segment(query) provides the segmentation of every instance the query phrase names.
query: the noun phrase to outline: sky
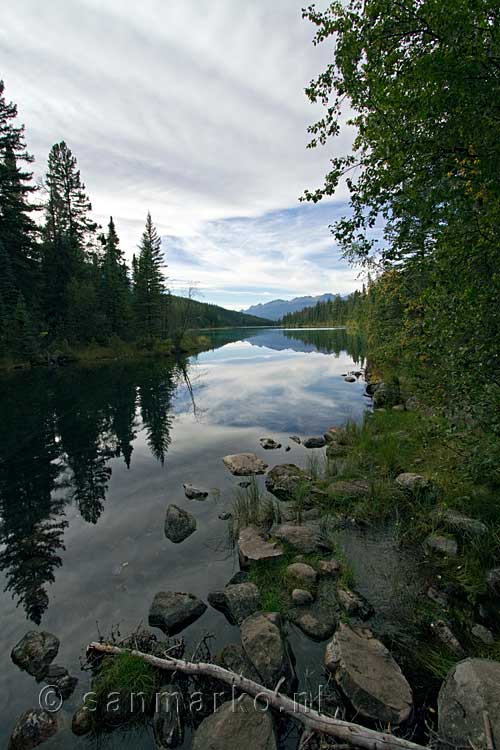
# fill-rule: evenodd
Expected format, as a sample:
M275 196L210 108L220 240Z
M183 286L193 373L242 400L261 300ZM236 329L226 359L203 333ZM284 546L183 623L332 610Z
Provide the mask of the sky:
M121 0L14 0L3 3L0 31L0 74L6 85L6 96L18 104L20 122L25 123L28 147L35 157L35 178L43 176L50 145L64 139L76 157L97 219L104 226L112 215L128 259L136 251L148 209L162 237L169 287L179 294L193 287L198 299L237 309L268 300L329 292L346 294L361 284L357 271L343 261L327 226L347 211L343 189L333 200L314 205L298 202L303 190L321 186L333 148L307 149L307 126L321 116L321 109L308 101L303 88L326 66L331 54L331 45L312 46L313 26L301 17L302 0ZM337 153L349 150L348 134L334 145Z

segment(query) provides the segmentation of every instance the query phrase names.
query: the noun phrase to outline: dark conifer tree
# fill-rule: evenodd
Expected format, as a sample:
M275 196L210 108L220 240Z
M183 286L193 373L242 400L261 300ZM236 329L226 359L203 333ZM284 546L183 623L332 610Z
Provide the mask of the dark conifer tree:
M165 286L162 270L162 263L161 240L152 221L150 213L148 213L145 229L139 247L139 255L134 265L134 304L136 320L136 325L139 336L145 340L150 340L161 336L163 332L162 327L162 315L163 311L162 298Z
M107 234L104 239L104 253L102 263L101 283L100 287L101 299L101 306L105 316L109 333L124 338L130 335L130 305L131 297L128 272L123 253L119 246L119 240L112 217L110 217Z

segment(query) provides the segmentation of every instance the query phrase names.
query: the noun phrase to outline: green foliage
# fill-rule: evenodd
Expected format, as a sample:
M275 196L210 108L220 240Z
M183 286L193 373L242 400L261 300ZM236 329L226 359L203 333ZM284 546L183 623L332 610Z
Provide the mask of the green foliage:
M139 248L139 254L134 267L133 287L134 299L134 306L136 318L136 328L139 335L150 341L164 334L164 327L162 319L162 296L164 289L164 279L162 271L163 259L161 248L161 240L153 223L149 212Z

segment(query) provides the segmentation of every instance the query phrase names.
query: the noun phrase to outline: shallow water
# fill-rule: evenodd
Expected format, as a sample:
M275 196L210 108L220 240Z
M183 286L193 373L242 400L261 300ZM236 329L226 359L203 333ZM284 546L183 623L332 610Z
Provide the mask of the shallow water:
M230 504L238 480L225 469L221 459L225 454L252 451L272 465L290 461L304 466L312 452L288 440L289 435L316 435L349 419L359 420L368 406L363 382L345 383L341 375L363 363L360 340L349 339L343 330L236 329L211 333L212 348L180 364L152 362L110 364L88 368L43 369L3 379L0 400L2 427L0 438L0 585L1 593L0 710L0 746L5 746L17 716L29 707L37 707L39 685L11 662L10 651L27 630L39 627L57 635L62 643L56 661L81 679L77 690L65 703L60 722L67 725L46 747L69 749L89 744L74 737L69 730L70 717L89 684L87 673L80 672L80 658L87 643L117 624L124 635L146 619L155 592L170 589L191 592L205 599L210 590L222 587L237 569L237 561L228 546L226 524L217 517ZM230 626L222 615L209 607L204 615L182 633L189 643L196 643L205 632L213 633L212 650L238 637L238 630ZM163 528L167 504L175 503L195 514L198 530L177 546L165 538ZM312 643L296 631L290 634L300 668L319 670L324 645ZM154 748L152 738L145 734L131 738L114 737L110 747ZM213 490L204 502L185 499L183 481ZM284 444L280 451L263 451L258 441L267 435ZM347 556L360 557L350 538L344 539Z

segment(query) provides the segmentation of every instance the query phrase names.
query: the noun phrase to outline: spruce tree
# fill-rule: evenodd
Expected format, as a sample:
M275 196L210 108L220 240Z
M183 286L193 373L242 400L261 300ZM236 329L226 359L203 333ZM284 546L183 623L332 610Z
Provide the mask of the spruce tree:
M29 360L36 352L36 339L34 335L33 326L23 295L19 292L12 323L12 348L14 353L23 360Z
M101 305L106 321L109 333L124 338L129 332L130 289L128 276L128 272L123 253L119 246L119 240L112 217L110 217L107 234L104 239L104 255L102 260L100 293L101 297Z
M135 262L134 285L134 304L137 330L141 338L148 341L161 336L163 332L162 319L163 306L162 298L165 287L162 266L161 240L153 223L150 213L148 213L144 232L139 247L139 256Z

